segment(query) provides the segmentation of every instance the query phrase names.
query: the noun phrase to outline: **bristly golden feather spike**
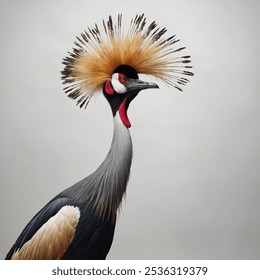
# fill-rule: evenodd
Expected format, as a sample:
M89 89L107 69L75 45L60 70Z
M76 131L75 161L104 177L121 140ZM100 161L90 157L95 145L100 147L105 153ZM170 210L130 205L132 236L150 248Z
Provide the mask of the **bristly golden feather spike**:
M193 67L189 65L190 61L190 56L186 55L182 56L176 56L175 54L185 49L185 47L174 48L173 45L180 41L174 35L164 39L163 35L167 32L166 28L160 28L155 21L151 22L147 28L145 14L137 15L131 20L129 28L126 34L123 30L122 21L122 14L119 14L115 25L110 15L107 22L103 21L103 28L101 31L96 23L94 28L89 28L78 37L72 52L69 52L69 55L63 59L64 69L61 71L63 83L68 85L64 88L66 94L73 99L77 99L77 103L81 107L87 105L93 95L102 90L105 82L110 79L115 69L120 65L127 64L135 69L137 73L151 75L161 79L163 82L180 90L189 80L183 76L191 76L194 74L188 70Z

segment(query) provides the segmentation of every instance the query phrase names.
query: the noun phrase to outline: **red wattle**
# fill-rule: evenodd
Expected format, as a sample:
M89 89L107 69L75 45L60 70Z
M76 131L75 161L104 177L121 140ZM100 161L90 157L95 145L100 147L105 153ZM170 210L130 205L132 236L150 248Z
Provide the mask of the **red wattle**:
M114 89L113 89L110 81L108 80L107 79L105 86L105 90L107 94L112 95L114 94Z
M127 128L131 127L131 124L128 118L127 114L126 105L126 100L127 100L126 98L120 106L118 111L119 113L119 117L120 115L121 120L123 123Z

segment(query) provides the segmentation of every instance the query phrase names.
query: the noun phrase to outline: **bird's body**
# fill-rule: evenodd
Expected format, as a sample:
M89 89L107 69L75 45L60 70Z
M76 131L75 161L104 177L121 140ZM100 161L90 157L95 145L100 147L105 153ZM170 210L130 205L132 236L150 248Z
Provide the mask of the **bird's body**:
M129 130L122 122L118 114L114 115L114 132L111 147L105 159L95 172L59 194L40 210L26 227L6 257L8 259L94 259L105 259L112 243L116 220L117 210L125 193L127 184L129 177L132 158L132 143ZM41 229L46 231L36 236L32 242L32 237ZM39 251L36 244L43 243L43 249ZM55 226L53 225L59 223L59 219L63 226ZM51 217L55 217L54 221L49 222Z
M174 67L176 63L189 63L186 56L169 59L169 55L179 51L183 48L173 50L168 48L177 41L173 36L165 40L159 39L167 31L163 29L155 29L156 25L153 21L144 31L145 19L143 15L136 17L132 22L128 34L124 38L121 29L121 16L119 16L117 26L113 26L111 17L104 27L108 42L104 41L97 26L82 34L82 38L78 38L80 43L75 43L77 47L64 61L65 66L62 75L63 82L70 85L64 89L72 99L78 99L78 104L82 105L87 104L94 91L103 88L103 93L111 107L114 124L114 133L110 149L104 161L93 173L77 183L61 192L42 208L32 219L24 229L8 253L5 259L105 259L112 244L118 209L124 196L129 178L132 159L132 143L129 128L131 124L126 113L130 103L138 94L142 90L150 88L158 88L157 84L139 80L138 72L152 74L162 79L167 83L176 87L185 84L188 80L180 75L193 75L188 71L181 71L180 67L190 68L190 66L178 66ZM123 44L127 44L127 49L124 45L120 51L119 47ZM102 61L105 66L101 69ZM96 62L96 68L92 63Z

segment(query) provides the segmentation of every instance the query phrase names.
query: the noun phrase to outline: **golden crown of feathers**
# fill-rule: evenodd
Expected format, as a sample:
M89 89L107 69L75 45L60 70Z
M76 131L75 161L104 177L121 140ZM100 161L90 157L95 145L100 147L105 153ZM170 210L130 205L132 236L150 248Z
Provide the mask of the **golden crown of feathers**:
M191 76L194 74L186 69L193 67L189 65L190 61L190 56L176 56L176 53L186 48L182 47L176 49L172 47L178 40L175 35L164 39L163 36L166 32L166 28L158 28L155 20L146 27L146 19L144 15L137 15L131 21L129 29L125 34L122 25L122 15L119 14L115 26L111 16L109 18L107 22L103 21L103 28L102 33L96 23L94 28L88 28L88 31L84 31L74 44L73 52L69 52L69 55L63 59L64 68L61 72L62 76L63 84L69 84L64 89L66 94L73 99L78 99L77 102L81 107L88 104L91 97L97 92L101 90L107 80L111 79L114 70L120 65L126 64L132 67L139 73L152 75L162 80L167 84L181 90L181 86L186 84L188 80L185 75Z

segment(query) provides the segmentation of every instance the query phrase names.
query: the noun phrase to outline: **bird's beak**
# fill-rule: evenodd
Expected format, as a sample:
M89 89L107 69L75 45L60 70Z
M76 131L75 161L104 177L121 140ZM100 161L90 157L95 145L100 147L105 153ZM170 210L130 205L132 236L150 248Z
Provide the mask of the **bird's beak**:
M151 88L159 88L159 87L156 83L148 82L143 81L138 79L128 79L127 83L125 85L128 91L137 90L141 90Z

